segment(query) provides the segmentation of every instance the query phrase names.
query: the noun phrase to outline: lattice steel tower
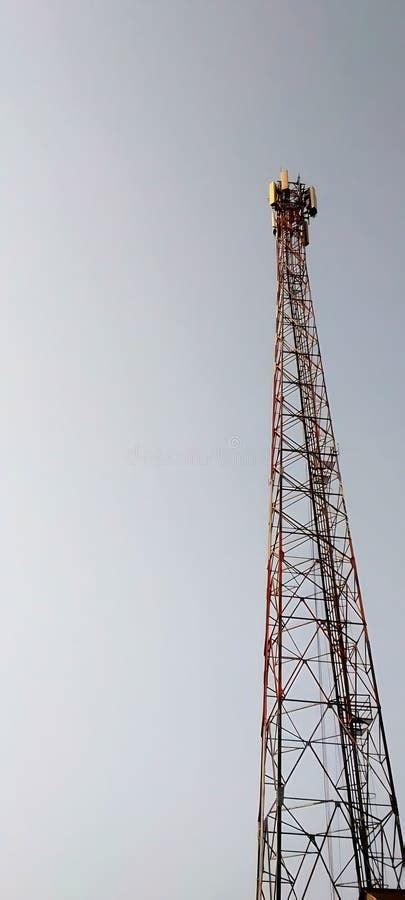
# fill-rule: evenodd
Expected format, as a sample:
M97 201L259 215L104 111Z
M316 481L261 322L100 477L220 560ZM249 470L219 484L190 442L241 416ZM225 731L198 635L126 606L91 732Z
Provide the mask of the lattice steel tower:
M277 250L277 294L270 483L270 516L265 644L257 887L256 900L324 900L328 898L405 897L402 880L404 851L396 797L343 491L315 321L306 262L309 219L317 213L315 189L290 180L284 169L278 182L272 182L268 191Z

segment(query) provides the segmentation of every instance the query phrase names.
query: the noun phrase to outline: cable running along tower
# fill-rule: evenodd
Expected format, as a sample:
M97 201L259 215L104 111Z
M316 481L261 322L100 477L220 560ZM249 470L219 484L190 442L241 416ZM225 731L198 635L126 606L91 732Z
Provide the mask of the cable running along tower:
M271 451L268 574L264 655L264 677L256 900L335 900L405 898L402 881L404 852L398 809L352 542L350 533L315 321L306 262L310 218L317 214L316 192L299 181L290 182L284 169L278 182L270 183L269 196L277 253L277 293Z

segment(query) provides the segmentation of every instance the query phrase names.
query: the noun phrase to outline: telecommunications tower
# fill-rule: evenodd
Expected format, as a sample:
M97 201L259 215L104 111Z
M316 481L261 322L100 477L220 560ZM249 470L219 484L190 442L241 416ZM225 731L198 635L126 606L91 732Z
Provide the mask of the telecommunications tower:
M264 654L264 674L256 900L353 900L405 898L403 875L404 851L396 796L347 514L311 296L306 260L310 218L317 214L316 189L289 180L287 170L281 170L279 181L270 183L269 196L277 253L277 294L271 447L268 573Z

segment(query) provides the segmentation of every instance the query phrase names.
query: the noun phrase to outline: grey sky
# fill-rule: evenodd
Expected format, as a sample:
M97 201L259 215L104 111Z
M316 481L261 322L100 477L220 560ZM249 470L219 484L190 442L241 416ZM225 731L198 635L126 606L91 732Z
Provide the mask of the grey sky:
M91 3L6 0L2 5L0 69L1 129L0 208L2 327L0 331L2 429L0 697L0 892L8 900L241 900L254 896L267 505L267 473L274 303L274 248L265 200L267 184L282 164L318 187L319 215L312 228L309 265L330 396L399 798L405 816L403 681L404 340L404 147L405 16L403 0L283 0L135 0Z

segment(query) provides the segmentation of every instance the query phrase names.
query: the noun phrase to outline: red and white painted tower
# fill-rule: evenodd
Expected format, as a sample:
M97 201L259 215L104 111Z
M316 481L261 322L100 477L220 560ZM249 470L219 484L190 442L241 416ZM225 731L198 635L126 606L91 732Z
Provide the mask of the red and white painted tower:
M277 292L271 450L268 576L264 654L264 674L257 880L256 900L323 900L330 898L405 897L402 887L404 851L394 784L346 508L312 302L306 260L310 221L317 213L316 189L289 180L284 169L278 181L270 183L269 196L277 253Z

